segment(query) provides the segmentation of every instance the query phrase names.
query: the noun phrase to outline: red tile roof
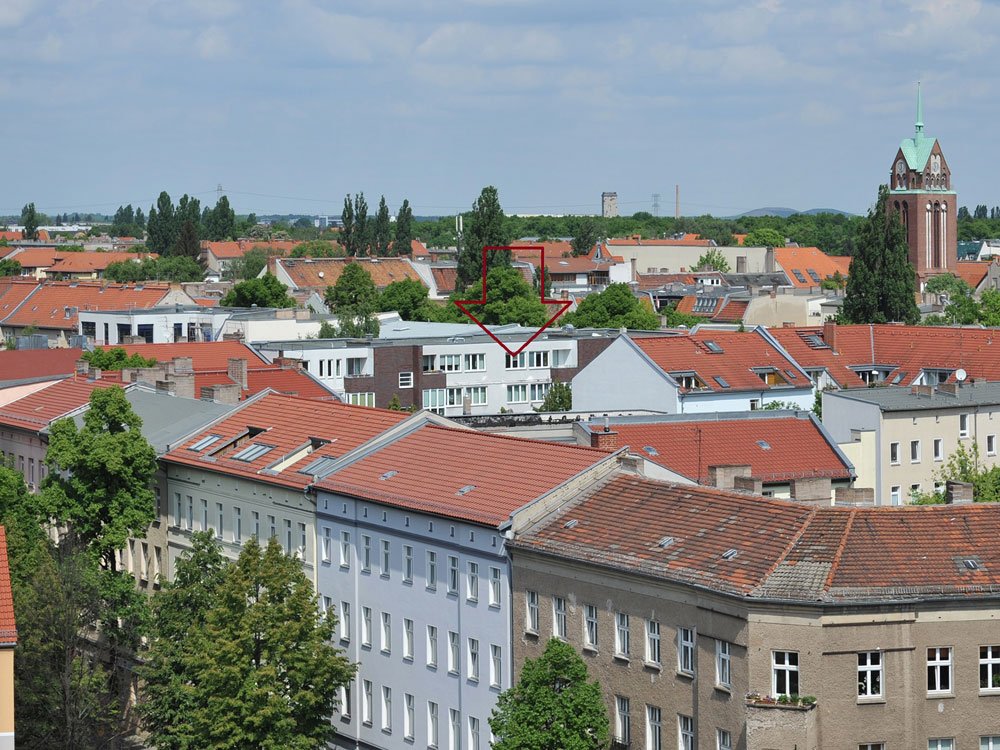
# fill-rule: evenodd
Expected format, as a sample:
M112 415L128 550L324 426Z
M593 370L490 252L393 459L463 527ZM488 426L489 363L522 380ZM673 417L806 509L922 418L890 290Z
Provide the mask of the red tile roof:
M640 290L646 290L657 289L672 283L688 284L692 284L696 283L696 277L690 273L636 273L637 288Z
M822 327L775 328L769 332L787 352L804 368L811 370L825 370L840 387L866 387L853 367L861 368L877 365L892 368L889 381L902 374L898 385L909 385L918 378L924 368L954 371L962 367L972 379L1000 381L1000 331L989 329L865 324L861 325L833 325ZM826 331L833 334L833 341L826 341ZM947 381L953 382L953 374Z
M729 299L716 313L712 319L714 322L725 323L736 323L741 322L749 305L749 300L741 299Z
M641 246L660 247L710 247L715 245L711 240L702 239L694 235L688 234L682 239L645 239L629 238L609 239L605 244L611 247Z
M12 255L12 259L17 261L24 269L48 268L59 258L71 253L61 252L52 247L27 247L19 250L16 254Z
M986 261L958 261L954 274L963 280L975 291L979 285L987 275L990 265L994 261L990 260Z
M449 294L455 290L457 282L457 267L453 266L445 267L432 266L431 271L439 294Z
M74 377L55 382L18 400L0 407L0 424L35 431L41 430L57 419L85 405L94 389L122 385L116 378L103 379L95 381L80 377Z
M75 332L78 328L78 316L72 308L79 310L104 310L147 309L155 306L171 291L168 284L107 284L100 282L46 281L36 285L34 292L12 314L3 310L5 298L0 298L0 323L19 327L32 325L44 329L57 329Z
M55 349L20 350L8 350L0 351L0 382L34 379L67 377L75 372L75 364L82 354L82 348L57 348Z
M809 507L791 502L759 498L700 487L670 485L623 474L584 493L578 501L521 534L510 545L616 569L658 577L743 598L798 601L814 605L826 603L911 601L915 598L1000 598L1000 504L865 508ZM966 558L976 561L975 571L963 565ZM721 557L728 549L737 552L732 560Z
M373 259L361 258L351 259L329 258L303 259L279 258L272 261L283 269L295 288L303 289L307 288L321 290L336 283L348 262L360 262L370 274L377 288L382 289L394 281L410 279L423 283L419 275L405 258L383 258Z
M715 392L747 390L757 391L766 390L781 391L782 385L767 386L752 368L775 368L788 385L800 388L811 387L807 376L800 371L796 363L784 355L756 330L743 332L719 330L700 330L689 335L662 337L649 337L633 336L632 339L652 361L666 373L696 373L705 386ZM721 386L716 377L726 381L728 389ZM713 352L709 341L721 350Z
M195 372L215 370L226 371L229 359L247 359L248 369L271 368L267 360L253 349L242 342L225 340L213 342L187 342L152 344L126 344L101 346L102 349L123 348L127 354L138 354L146 358L153 358L160 362L168 362L177 357L190 357Z
M10 241L18 241L23 239L23 232L19 230L13 231L9 230L0 231L0 239Z
M97 252L78 252L76 253L60 253L56 255L55 261L46 269L46 273L77 273L100 272L105 270L109 264L116 262L139 261L145 258L157 258L156 253Z
M204 307L218 307L220 303L220 297L191 297L195 304Z
M828 255L815 247L774 247L775 262L785 273L792 286L800 288L808 288L820 286L821 281L832 276L838 272L846 278L851 258L847 257L837 257ZM810 271L818 275L819 281L814 279Z
M608 457L609 453L600 450L428 425L405 436L356 461L331 475L317 485L322 489L387 504L493 526L500 524L516 509L552 490L579 473Z
M242 390L241 401L267 389L286 395L298 396L305 399L311 399L332 401L337 400L335 394L305 372L290 368L284 368L278 366L248 367L246 388ZM200 397L202 388L218 385L227 385L237 382L229 377L228 370L224 369L195 370L195 398Z
M38 288L38 283L33 279L21 279L17 277L5 277L0 280L0 323Z
M849 479L852 475L850 468L814 420L808 417L779 416L748 419L703 419L684 421L613 423L612 430L618 433L618 445L629 445L632 452L699 483L707 482L709 465L751 465L751 475L767 483L784 482L797 477L829 477L833 479ZM654 453L647 451L647 447L654 448Z
M244 239L236 241L202 241L202 248L218 259L228 259L241 258L249 249L260 248L270 255L287 255L298 245L303 241L296 240L263 240Z
M298 472L319 458L343 456L410 417L407 413L329 402L316 401L276 394L267 394L242 407L163 457L163 461L304 489L315 477ZM251 444L272 446L271 450L249 463L232 457ZM207 435L218 435L221 439L199 452L188 449ZM249 427L260 428L261 432L252 437L246 436L238 445L233 443L237 438L246 435ZM274 467L291 459L301 451L301 456L275 474ZM312 450L307 450L313 437L326 442Z
M5 528L0 525L0 645L7 646L16 645L17 639L17 633L8 559Z

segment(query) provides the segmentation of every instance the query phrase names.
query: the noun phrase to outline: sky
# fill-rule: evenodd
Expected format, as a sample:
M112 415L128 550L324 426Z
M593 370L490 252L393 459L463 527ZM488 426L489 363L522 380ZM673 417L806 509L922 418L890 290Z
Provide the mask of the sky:
M337 0L0 0L0 89L5 179L0 184L0 214L17 213L28 200L45 212L113 212L121 203L149 206L164 188L176 200L185 191L213 204L220 183L237 212L340 214L345 194L364 191L371 206L384 194L393 212L406 197L420 216L468 210L484 185L496 185L507 213L597 213L602 191L617 191L621 214L653 210L651 194L660 192L660 214L673 215L675 185L680 185L682 215L731 215L761 206L832 207L861 214L872 203L901 139L913 133L916 81L923 81L925 132L940 139L962 205L997 204L995 124L1000 120L1000 79L993 72L1000 43L999 0L833 0L762 0L756 4L726 0Z

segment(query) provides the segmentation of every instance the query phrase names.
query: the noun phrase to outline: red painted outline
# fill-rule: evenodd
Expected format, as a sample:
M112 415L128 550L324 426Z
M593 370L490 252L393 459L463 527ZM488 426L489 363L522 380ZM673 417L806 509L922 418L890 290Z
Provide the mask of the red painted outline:
M545 298L545 276L546 272L544 260L545 250L543 246L485 246L483 250L482 300L457 300L453 303L467 316L480 327L511 356L515 356L523 350L571 306L573 301L550 299ZM540 250L540 269L541 273L540 294L541 302L546 305L560 305L560 309L516 350L512 350L470 312L464 305L484 305L487 301L487 253L496 250Z

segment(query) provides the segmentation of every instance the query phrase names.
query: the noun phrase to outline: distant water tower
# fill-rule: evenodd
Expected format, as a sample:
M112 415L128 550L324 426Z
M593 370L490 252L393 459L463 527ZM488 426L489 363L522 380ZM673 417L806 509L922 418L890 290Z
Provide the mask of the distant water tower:
M618 216L617 192L602 192L602 216L605 218L613 218Z

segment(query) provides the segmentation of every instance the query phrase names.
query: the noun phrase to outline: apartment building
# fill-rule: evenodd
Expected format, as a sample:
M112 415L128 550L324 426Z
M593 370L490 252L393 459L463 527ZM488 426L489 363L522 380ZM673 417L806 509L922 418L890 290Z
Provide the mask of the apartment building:
M343 748L486 748L492 743L488 719L500 693L510 687L516 675L512 668L510 574L505 542L507 532L547 512L617 466L619 456L591 448L543 443L424 423L375 448L362 448L315 485L319 556L318 591L325 608L335 610L340 621L336 641L360 667L356 679L342 691L334 745Z
M765 328L741 331L697 327L689 335L655 336L636 333L620 336L572 378L574 408L582 410L621 410L644 408L671 414L760 410L775 400L802 410L811 408L814 400L810 378L777 344Z
M385 408L396 396L403 408L423 408L443 416L493 414L501 412L528 413L541 404L553 382L567 382L619 336L619 331L558 329L544 332L516 356L509 355L494 339L476 325L402 322L382 326L379 339L361 340L270 341L256 345L265 356L300 359L304 367L348 403ZM515 325L491 327L491 332L513 350L538 331Z
M886 748L995 748L1000 742L1000 639L995 620L1000 597L1000 507L976 504L885 509L817 507L702 488L655 482L623 471L598 483L507 542L512 557L515 672L527 659L539 656L551 636L568 641L582 654L591 675L602 687L616 748L746 749Z
M968 382L962 384L948 383L935 386L887 387L823 392L823 424L846 454L854 459L858 469L857 486L875 488L875 503L885 505L907 504L915 495L944 491L944 481L939 475L946 461L961 447L978 455L978 466L987 469L998 465L998 435L1000 431L1000 383Z

